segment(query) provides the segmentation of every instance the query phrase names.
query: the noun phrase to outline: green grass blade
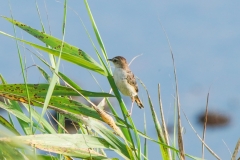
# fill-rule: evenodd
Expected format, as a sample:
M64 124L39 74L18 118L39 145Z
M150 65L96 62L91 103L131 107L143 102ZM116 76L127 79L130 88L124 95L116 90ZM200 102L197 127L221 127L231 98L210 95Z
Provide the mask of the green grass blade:
M173 151L177 153L179 153L179 150L174 147L170 146L169 146L165 143L163 143L159 141L155 140L152 138L151 138L143 133L139 131L138 130L138 134L144 138L145 138L153 142L163 146L172 150ZM202 160L202 158L191 156L193 155L185 154L186 156L192 159L197 160Z
M161 25L164 32L167 40L168 42L169 47L172 60L174 76L175 84L175 90L176 102L178 117L177 116L178 124L177 123L178 131L178 145L180 152L180 159L183 160L185 159L184 152L183 138L181 130L182 128L181 124L180 109L180 102L179 97L177 76L176 70L175 61L172 49L170 42L170 41L166 32L162 25Z
M59 158L57 157L52 156L54 155L42 155L38 154L37 156L36 154L36 159L39 160L59 160Z
M82 88L68 77L64 74L60 72L58 73L61 79L69 85L75 89L80 92L83 93L81 92ZM87 97L89 97L85 94L82 94ZM109 96L111 95L107 93L106 95L110 95ZM111 96L113 96L112 94Z
M153 119L155 126L156 131L158 136L159 141L162 143L166 144L165 139L163 134L162 129L160 125L159 121L157 117L157 115L154 109L150 96L146 87L140 79L139 79L147 94L148 98L149 105L151 110ZM168 151L168 148L167 148L162 145L160 145L160 149L162 156L163 159L165 160L169 160L170 158Z
M53 126L50 125L49 122L48 122L44 119L41 120L41 125L43 126L44 130L41 131L44 133L48 133L55 134L56 132ZM40 116L40 114L34 110L32 110L32 115L35 120L39 120ZM22 104L26 109L29 113L29 111L28 108L23 102Z
M173 136L173 146L176 147L177 147L177 129L178 131L177 126L177 107L176 102L175 100L174 107L174 121ZM172 154L173 159L176 159L177 155L174 151Z
M11 143L0 142L0 148L1 152L0 155L0 159L5 160L11 160L16 159L16 156L18 160L25 160L30 158L34 158L28 155L22 154L19 150L14 147L13 147ZM23 149L27 150L22 144L21 148L23 151ZM17 142L11 142L14 143L16 145ZM18 145L20 146L19 142ZM33 156L33 151L32 154Z
M90 62L97 64L97 62L93 59L90 56L80 49L61 40L50 35L46 33L41 32L27 25L7 17L1 16L5 19L22 29L28 33L32 35L44 43L50 46L54 49L60 51L62 43L63 43L62 53L63 52L65 52L74 55L78 56ZM64 25L65 27L65 24Z
M162 104L161 95L160 88L160 84L158 84L158 96L160 111L161 118L162 124L162 128L165 142L167 145L171 145L169 144L169 140L168 136L169 136L165 121L163 109ZM169 148L168 151L169 160L172 160L171 152Z
M13 142L18 141L16 142L20 143L36 147L36 148L50 152L72 156L85 159L93 158L99 160L108 158L104 156L89 148L106 148L111 149L111 147L105 140L101 138L88 135L74 134L38 134L40 135L22 136L18 136L7 138L0 138L0 142L3 142L11 145L14 146ZM16 145L17 148L20 145Z
M52 95L55 96L79 96L79 91L83 96L92 97L114 97L114 95L108 93L98 92L94 92L83 90L77 89L77 91L71 88L63 86L59 86L57 85L53 91ZM8 84L4 85L0 85L0 95L4 96L4 94L8 94L13 96L16 95L23 96L24 98L26 93L25 89L25 85L23 84ZM47 89L49 88L49 84L27 84L27 86L29 90L29 97L30 99L34 99L36 97L46 97L47 95Z
M0 75L0 79L2 82L2 84L7 84L7 82L1 74ZM8 112L8 117L11 124L12 125L14 126L14 124L11 116Z
M37 2L37 0L35 0L36 6L36 7L38 14L42 29L43 33L47 33L45 31L44 24L43 24L40 12ZM49 54L49 58L51 63L51 65L54 69L56 66L56 64L55 59L53 55ZM46 44L47 47L51 47L50 46Z
M25 125L24 122L22 120L17 118L18 121L21 126L22 124L24 125L20 127L25 128L24 126L27 126L25 127L27 128L22 130L25 132L25 134L29 134L27 133L26 132L30 129L26 129L28 128L27 124L28 126L27 122ZM14 104L15 106L18 110L22 112L22 110L18 103L14 102L16 101L11 101L10 100L6 101L9 102L14 108ZM0 73L0 78L1 80L3 85L7 84L7 82L1 74ZM9 120L12 126L14 127L14 125L11 114L8 113Z
M65 82L75 89L77 90L81 90L83 89L68 77L64 74L60 72L58 74L59 78L60 78ZM35 56L40 60L54 72L53 68L48 64L45 60L34 53ZM47 77L44 79L48 79L48 76L45 76L46 74L46 72L45 71L41 71L44 72L43 75L44 73L44 77Z
M132 153L132 146L131 149L128 145L128 142L125 141L125 144L119 140L119 138L113 131L109 129L101 123L90 118L86 118L78 115L72 115L72 117L68 117L68 114L67 117L72 119L73 120L77 122L79 122L89 127L102 137L110 144L116 149L114 151L116 152L125 159L134 159ZM131 155L128 154L130 153Z
M97 39L98 43L99 44L102 51L104 57L107 62L107 60L108 58L105 47L104 46L104 45L99 32L96 24L92 14L89 6L87 0L84 0L85 4L86 7L91 21L94 32Z
M88 116L99 119L99 120L103 121L99 115L96 111L86 106L87 107L82 107L85 105L82 105L78 102L66 99L67 98L59 97L52 97L50 103L49 102L50 106L49 107L55 110L60 113L64 114L65 116L70 118L73 119L71 116L78 115L83 115ZM35 106L40 106L41 108L44 101L44 98L35 97L35 99L33 100L31 100L31 104ZM27 97L17 97L15 94L14 97L16 100L20 100L22 101ZM4 96L10 98L5 93ZM130 149L129 147L130 152L132 152ZM125 143L124 146L125 148ZM111 132L112 134L112 131Z
M76 101L67 99L63 97L58 97L52 96L49 105L50 108L62 113L63 112L66 114L72 114L70 113L76 114L80 114L98 119L102 121L102 120L98 113L93 109L88 106L87 106ZM27 97L20 96L18 95L8 94L4 94L0 96L2 96L11 100L18 101L23 103L27 103L28 102ZM43 105L45 98L43 97L35 96L35 97L31 99L30 103L34 106L43 107Z
M32 148L20 142L13 140L10 142L5 142L1 141L0 144L0 159L3 160L16 160L14 159L21 160L50 160L48 157L51 157L49 156L43 156L39 154L40 155L36 155L36 154ZM3 131L0 132L0 137L5 137L9 139L10 139L10 136L9 136ZM51 160L55 160L56 160L53 156ZM49 159L46 159L47 157Z
M26 83L27 85L27 80L26 75L24 71L25 66L22 60L22 57L20 52L19 45L17 40L15 40L18 53L19 60L21 68L21 70L25 86L26 94L28 97L29 100L29 94L28 89ZM30 112L29 111L30 122L30 126L27 124L21 121L19 121L20 124L26 134L32 134L33 132L32 127L33 123L32 120L32 116L31 112L32 113L30 105L30 101L28 101L29 108ZM10 2L9 5L11 14L11 18L8 19L13 20L13 17ZM13 27L14 33L14 37L16 37L16 29L14 24L12 25ZM19 110L21 110L20 106L19 108L18 106Z
M12 114L22 121L27 124L31 123L30 122L30 119L23 113L17 109L9 105L3 104L5 103L0 102L0 108L1 108ZM33 122L33 126L36 127L40 124ZM44 131L41 127L40 129L39 127L40 131L41 131L45 132Z
M96 132L102 137L109 143L117 149L115 151L125 159L129 159L131 156L133 159L133 154L129 155L129 152L132 153L131 148L126 144L125 144L119 140L117 136L110 130L108 129L102 124L96 121L90 121L89 124L94 131Z
M149 159L147 158L148 156L147 144L147 140L145 137L144 142L144 157L147 157L145 158L143 159L145 160ZM146 116L144 111L144 133L146 136L147 132L147 128L146 123L147 125L146 120Z
M64 11L63 15L62 32L62 41L60 50L60 54L55 70L54 68L53 79L55 78L57 82L57 79L59 83L59 80L58 75L61 59L61 57L64 45L65 37L66 22L67 8L67 0L64 0L64 7L63 11ZM58 133L64 133L63 129L65 126L65 117L61 114L58 113L57 117L58 119L58 121L60 125L58 125ZM46 107L47 109L47 105L46 103ZM52 83L51 81L50 86ZM53 85L55 86L54 82Z
M28 123L18 118L17 119L18 121L25 134L27 134L27 135L32 133L32 130ZM19 103L16 102L11 100L7 100L7 101L11 106L11 107L16 109L20 112L23 113L22 109L19 104ZM3 85L8 85L4 78L0 75ZM10 121L13 126L14 124L12 120L11 116L8 112L8 116ZM25 84L22 84L23 91L24 90L25 90L26 87ZM28 97L29 95L28 93L28 96L25 95L27 95L27 91L26 93L25 91L24 96ZM29 104L28 100L27 102L26 100L26 104ZM29 122L30 124L32 121ZM29 106L28 107L29 109Z
M41 25L43 33L44 32L45 33L44 25L43 24L40 12L37 2L37 0L35 0L35 3L38 15Z
M44 71L40 66L36 66L45 79L49 82L51 81L51 77L47 74L48 73Z
M15 129L13 125L8 122L5 118L0 115L0 124L4 127L8 129L10 131L16 135L20 135L20 133Z
M21 119L17 118L19 123L25 134L30 135L28 134L32 134L32 127L31 127L28 125L32 123L32 114L33 110L34 109L29 109L29 105L30 101L26 101L27 106L28 104L29 113L30 111L31 110L31 116L30 118L29 116L30 120L29 122L24 121ZM20 104L15 101L10 101L11 107L17 110L21 113L24 114L24 113L20 105ZM27 97L29 96L24 95Z
M61 60L61 57L63 49L64 42L65 36L65 31L66 15L66 7L65 9L66 3L67 1L65 0L64 9L64 17L63 24L64 24L62 29L63 29L61 45L60 44L59 57L57 63L57 64L54 70L56 72L54 73L53 72L53 76L50 82L50 84L48 88L48 89L44 102L42 111L41 116L38 121L39 123L45 114L47 110L48 105L52 96L52 94L54 90L56 84L60 82L59 81L57 74L54 74L56 73L58 73ZM65 123L64 122L64 116L63 118L60 114L58 120L63 127L64 127ZM61 127L59 125L58 128L59 133L62 133L63 131Z
M65 42L64 44L64 49L63 49L61 58L67 61L71 62L80 66L91 70L98 73L106 76L106 72L105 71L98 63L90 61L82 56L79 56L83 51L74 46L68 45L70 49L65 49ZM8 34L4 32L0 31L0 33L4 35L17 40L23 42L36 48L46 52L53 55L58 56L60 55L59 50L58 48L52 49L35 44L21 39L15 37ZM51 35L46 35L44 34L46 33L41 33L45 35L45 39L51 39L51 41L58 40L52 36L50 37L47 37ZM61 42L59 39L59 43ZM71 51L71 47L73 51ZM40 31L35 30L38 32ZM85 54L87 55L86 52ZM30 26L29 28L31 28Z

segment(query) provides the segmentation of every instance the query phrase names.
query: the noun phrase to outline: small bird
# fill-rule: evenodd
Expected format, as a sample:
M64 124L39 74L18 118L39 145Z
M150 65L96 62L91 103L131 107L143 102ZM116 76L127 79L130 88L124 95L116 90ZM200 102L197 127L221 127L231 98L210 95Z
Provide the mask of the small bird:
M136 102L140 109L144 107L141 101L138 96L138 87L134 75L131 71L125 58L121 56L117 56L113 58L108 60L114 63L115 69L113 73L113 77L116 85L117 87L123 95L130 96L132 101L132 104L131 109L129 115L131 115L134 101Z

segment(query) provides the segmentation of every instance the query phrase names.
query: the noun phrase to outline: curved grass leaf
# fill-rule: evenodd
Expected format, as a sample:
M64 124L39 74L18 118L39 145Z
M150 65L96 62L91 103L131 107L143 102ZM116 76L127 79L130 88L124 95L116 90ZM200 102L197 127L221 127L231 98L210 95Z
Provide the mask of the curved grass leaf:
M65 82L72 87L77 90L82 90L82 88L72 80L64 74L60 72L58 73L61 79Z
M15 95L26 96L25 85L26 84L8 84L4 85L0 85L0 95L4 96L4 94L11 94ZM46 96L49 85L50 84L27 84L27 86L29 90L29 94L30 98L40 97L44 97ZM74 90L71 88L63 86L55 86L52 96L79 96L79 93ZM96 92L92 92L78 89L79 92L83 95L87 97L114 97L114 96L108 93Z
M70 100L62 97L55 97L53 96L50 101L49 106L50 104L49 108L51 108L64 115L72 120L79 122L85 123L95 131L109 143L113 147L115 152L117 153L125 159L129 159L129 154L128 150L132 150L128 147L127 151L126 144L120 141L117 135L115 135L113 131L104 126L103 124L99 122L94 120L90 121L92 119L90 118L86 118L88 119L84 122L86 123L82 122L83 116L80 115L87 115L88 117L92 117L99 120L103 121L99 115L96 111L75 101ZM33 100L31 100L32 105L43 107L44 98L40 97ZM14 115L23 117L26 119L23 119L29 121L29 119L22 114L17 112L17 111L10 108L7 108L8 112L14 112ZM23 97L18 97L14 96L22 101Z
M64 112L67 114L72 114L70 113L77 114L83 114L83 115L92 117L97 119L102 120L98 113L93 109L85 105L78 102L61 97L56 97L52 96L50 100L49 105L48 107L57 111L58 112ZM2 96L6 98L11 100L18 101L24 103L28 103L28 100L26 96L22 96L11 94L1 94L0 92L0 96ZM35 98L30 100L30 104L34 106L43 107L43 105L45 98L36 96Z
M48 34L37 30L27 25L12 19L7 17L2 16L2 17L10 22L15 25L27 32L41 41L46 44L50 46L54 49L60 51L61 46L62 42L61 40L52 36ZM72 55L79 56L84 59L90 62L97 64L97 62L88 55L85 52L78 48L65 42L63 42L63 46L62 51L65 52L66 52Z
M65 115L65 116L73 121L84 125L87 126L88 130L92 130L94 131L101 137L105 140L113 147L115 152L125 159L129 159L129 155L127 150L130 150L130 154L132 152L131 148L119 139L119 136L118 136L109 128L99 121L97 121L92 118L88 117L84 117L76 114L71 114L73 115ZM134 159L133 157L132 159Z
M94 63L89 61L78 55L74 54L70 53L72 52L66 52L64 49L61 54L61 58L65 60L73 63L96 72L106 76L107 74L103 68L97 63ZM58 56L60 55L59 50L55 49L49 49L51 48L41 46L28 41L23 40L10 35L4 32L0 31L0 33L4 35L17 40L23 42L36 48L46 52L53 55Z
M1 142L0 143L0 151L1 149L0 158L2 160L11 160L16 159L16 156L18 160L25 160L31 158L29 159L33 158L33 151L31 157L29 154L28 156L24 154L22 154L19 150L14 147L12 147L11 143ZM23 149L23 146L20 148ZM34 160L36 158L35 156ZM14 143L16 143L15 141ZM25 147L24 149L26 149Z
M75 89L78 90L82 90L82 88L68 77L64 74L60 72L58 72L58 76L65 82ZM53 70L51 71L54 72L53 69L45 60L34 53L35 56L40 60L47 66L51 69L49 70ZM46 80L49 81L48 75L41 67L37 66L40 71Z
M33 146L39 149L50 152L66 155L82 158L87 159L85 158L101 159L108 158L103 155L100 154L92 149L93 148L99 148L114 149L109 143L102 138L92 136L88 135L76 134L39 134L41 135L20 136L12 137L8 138L0 138L0 142L10 143L12 146L12 142L16 142Z
M140 79L139 80L140 82L144 88L147 94L149 104L152 114L153 121L155 125L155 127L159 141L164 144L167 144L163 134L162 128L160 124L156 113L151 99L148 91L146 87ZM168 153L168 148L164 147L166 146L160 145L160 151L162 155L162 159L165 160L169 160L170 158L169 151Z
M44 78L50 83L51 79L51 77L46 73L48 72L44 72L46 71L39 66L37 64L36 66Z
M57 157L52 156L54 155L36 155L36 159L39 160L59 160L59 158Z
M117 137L111 130L110 131L107 127L100 123L96 121L89 119L88 124L92 129L102 137L110 144L116 148L117 148L116 152L125 159L132 159L129 157L132 157L133 159L132 151L130 147L118 139L118 135ZM128 154L130 153L131 155Z
M32 124L31 120L30 122L27 122L21 119L17 118L18 122L20 125L25 134L32 134L32 130L28 123ZM11 108L13 108L17 110L17 111L22 113L23 115L23 111L19 104L20 103L18 103L15 101L9 100L11 101L6 101L10 104ZM0 75L0 77L2 81L3 85L7 85L7 83L5 79ZM13 126L13 122L11 116L9 115L10 122L12 123ZM26 89L26 88L25 84L23 84L23 87L25 87L24 89ZM26 96L28 96L28 94L26 91ZM27 104L29 104L28 101Z
M5 118L0 115L0 124L6 128L10 131L14 133L16 135L20 135L20 133L15 129L13 125L8 122Z
M24 117L25 115L23 117L23 112L21 107L19 106L22 105L17 102L18 101L12 100L11 99L7 101L9 105L7 105L3 103L0 104L0 107L4 109L9 113L11 113L16 116L20 125L27 135L29 129L28 128L29 124L29 119ZM56 133L53 127L44 119L42 119L41 121L41 125L45 128L44 129L42 132L52 133ZM40 116L34 109L32 111L31 109L32 117L36 120L38 120ZM2 79L3 85L7 85L7 83L1 75L0 76L1 81ZM24 104L23 105L28 112L30 111L29 106L28 106ZM36 123L32 123L36 126L38 126L34 124ZM11 117L12 116L9 115L10 118ZM7 127L6 125L3 126ZM11 118L10 119L11 122ZM31 131L30 133L32 133ZM28 127L25 127L26 126Z
M29 116L28 118L24 113L23 113L16 108L13 107L9 105L7 105L2 102L0 102L0 108L1 108L7 111L7 112L12 114L17 117L19 121L23 121L18 123L21 123L19 124L24 123L29 124L30 122ZM45 130L42 130L44 129L38 127L40 131L45 132L51 133L55 133L54 129L50 127L49 128L49 123L47 123L45 119L41 121L41 123L45 128ZM39 124L35 122L33 122L33 126L37 127ZM33 112L33 116L35 116L35 113L37 112Z

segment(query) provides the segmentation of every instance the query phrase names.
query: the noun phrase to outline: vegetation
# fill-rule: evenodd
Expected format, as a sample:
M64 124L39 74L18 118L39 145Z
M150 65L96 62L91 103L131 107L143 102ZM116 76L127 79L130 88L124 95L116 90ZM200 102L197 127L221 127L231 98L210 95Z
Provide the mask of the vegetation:
M184 152L182 137L181 132L180 110L178 94L177 78L175 71L176 89L176 126L175 128L178 132L174 135L178 141L171 144L169 142L169 135L166 128L162 107L160 93L160 84L158 87L159 104L161 112L161 122L159 119L152 104L150 96L146 88L142 82L140 83L145 87L158 139L151 138L147 134L146 126L143 132L137 129L134 122L130 116L127 116L128 112L119 92L113 80L109 62L107 61L108 57L89 6L86 0L84 1L91 21L94 32L102 53L100 54L92 42L98 58L98 62L81 49L65 42L65 29L67 10L67 0L65 0L63 7L64 13L62 25L62 39L59 39L49 34L45 33L44 26L41 31L33 28L12 18L1 16L13 25L15 30L15 25L47 45L43 46L16 37L0 31L1 34L16 40L16 46L19 48L19 42L22 42L49 54L51 65L37 54L32 52L40 61L52 71L52 75L50 75L39 65L36 66L40 72L49 83L47 84L27 84L26 79L25 66L23 62L20 50L18 49L19 60L21 65L23 78L25 83L21 84L8 84L1 74L0 96L4 97L4 102L0 102L0 107L8 112L9 120L0 116L0 122L5 130L1 132L0 145L1 150L0 155L1 159L27 159L71 159L74 157L84 159L148 159L148 147L147 142L151 141L159 145L160 152L158 153L164 160L175 159L185 159L186 156L192 159L202 159L189 155ZM95 72L104 76L111 86L113 93L87 91L83 89L66 75L59 71L61 59L65 60L87 70ZM76 134L68 134L65 128L65 117L76 123L79 127ZM44 117L50 108L58 113L57 124L57 129L48 121ZM115 96L121 109L121 115L117 113L108 98ZM81 96L92 106L88 106L71 98L71 96ZM90 97L102 97L102 102L97 105L90 101ZM24 134L20 134L13 122L15 116ZM106 112L102 107L106 102L110 108L111 114ZM115 157L109 157L105 151L110 150L114 152ZM36 149L43 150L50 154L43 155L38 153ZM42 108L42 113L40 114L35 110L34 106ZM218 159L221 159L213 152L211 153ZM60 80L64 82L64 85L60 85ZM209 147L203 142L203 144L211 151ZM29 114L24 114L25 109ZM171 51L173 62L174 66L174 59Z

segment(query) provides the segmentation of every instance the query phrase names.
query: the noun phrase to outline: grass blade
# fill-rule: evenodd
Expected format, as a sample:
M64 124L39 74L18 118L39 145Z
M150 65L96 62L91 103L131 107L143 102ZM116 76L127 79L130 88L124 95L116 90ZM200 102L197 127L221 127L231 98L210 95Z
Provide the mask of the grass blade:
M86 60L95 64L97 64L97 62L93 59L90 56L80 49L63 41L48 34L37 30L25 24L7 17L1 16L1 17L5 19L22 29L28 33L32 35L44 43L50 46L54 49L58 51L61 51L61 45L63 45L62 50L62 52L65 52L73 55L78 56ZM64 21L63 26L65 26L66 21L65 23ZM65 16L64 18L66 18Z
M72 156L81 158L86 159L90 158L99 159L108 158L104 156L89 148L105 148L112 149L112 148L109 143L108 143L103 139L101 138L88 135L74 134L40 134L38 135L24 136L20 136L0 138L0 142L4 142L11 145L15 145L14 144L13 142L18 141L16 142L20 143L36 147L36 148L50 152ZM15 146L18 147L18 145Z
M89 59L85 58L82 55L81 57L81 53L83 53L83 51L74 46L67 44L63 43L64 47L61 58L68 61L83 67L91 70L95 72L99 73L103 75L106 75L105 71L99 64L95 62L89 61ZM46 52L53 55L58 56L60 55L59 50L60 52L59 48L53 47L52 47L53 49L46 47L41 46L24 40L17 38L1 31L0 32L0 33L4 35L17 40L23 42L36 48ZM60 40L55 38L56 37L51 36L36 30L37 34L39 32L44 35L43 36L42 38L52 40L49 42L48 40L46 43L54 42L54 44L52 44L52 46L56 45L55 42L53 41L56 41L60 44L58 44L60 47L61 42ZM85 55L86 55L89 57L85 52L84 51ZM26 24L20 24L24 26ZM28 26L26 26L29 28L32 28ZM69 47L66 47L64 46L68 46ZM34 30L35 32L35 29ZM68 49L65 49L66 48Z
M51 77L47 74L48 73L44 71L40 66L36 65L36 66L44 78L49 82L51 81Z
M0 115L0 124L16 135L20 135L20 133L15 129L13 125L8 122L5 118Z
M240 138L237 143L231 158L231 160L236 160L237 159L237 155L239 151L240 147ZM239 158L238 157L238 159L239 159Z
M56 85L52 93L53 96L79 96L79 91L81 94L82 95L88 97L114 97L114 95L108 93L100 92L93 92L79 89L75 89L78 91L76 91L73 89L68 87ZM12 95L12 96L16 95L24 97L26 97L25 84L7 84L5 85L0 85L0 95L4 96L4 94ZM48 92L47 89L48 89L50 85L48 84L27 84L27 86L29 90L29 97L27 98L33 99L37 97L46 97Z
M144 160L147 160L148 159L148 155L147 144L147 140L148 139L144 138ZM147 128L146 123L147 125L146 120L146 116L144 111L144 133L146 136L147 132Z
M174 71L175 86L175 90L176 100L177 107L178 119L177 117L178 123L178 145L180 152L180 159L183 160L185 159L184 149L183 142L182 134L181 129L182 128L181 125L180 108L180 104L178 90L178 84L176 71L175 62L172 49L168 36L165 30L161 24L161 26L164 32L168 42L169 47L172 60Z
M54 69L55 73L53 73L53 76L50 82L46 96L44 102L42 111L41 116L38 121L39 122L40 122L47 110L48 105L52 96L52 94L54 90L56 84L59 83L59 79L56 73L58 73L60 65L62 52L63 51L63 47L65 38L65 32L66 16L66 10L67 0L65 0L64 7L64 15L63 22L62 35L62 39L60 48L59 52L59 56L56 67ZM63 116L59 115L59 119L58 120L63 126L65 125L64 120L65 118ZM59 125L58 128L59 133L62 133L63 131L61 127Z
M205 136L207 123L208 109L209 96L209 92L208 91L207 98L206 107L205 112L204 123L203 132L203 136L202 140L205 141ZM204 144L202 144L202 159L204 159Z
M165 141L166 144L169 145L168 133L165 121L163 110L161 96L160 88L160 84L158 84L158 96L159 100L160 112L162 123L162 128ZM167 149L168 153L169 159L170 160L172 159L171 154L171 152L169 148Z
M139 80L140 82L144 88L147 94L148 98L149 105L151 110L153 119L155 126L155 128L157 132L158 138L161 143L166 144L163 133L162 134L162 130L160 124L158 120L157 115L154 109L150 96L146 87L140 79ZM169 148L167 148L162 145L160 145L160 149L162 156L163 159L165 160L169 160L168 149Z
M104 45L99 32L96 24L92 14L89 6L87 0L84 0L89 16L91 21L94 32L99 45L100 45L100 47L102 51L103 55L106 61L108 58L105 47L104 46Z
M27 85L26 86L27 82L26 73L24 72L24 68L25 68L24 64L22 60L22 57L20 52L19 45L17 40L15 40L18 53L19 60L21 68L21 70L25 86L26 94L29 100L29 95ZM32 113L31 115L32 111L30 105L30 101L28 101L29 108L30 112L29 111L30 122L30 126L24 122L20 121L19 122L21 126L26 134L31 134L33 133L32 126L33 125L32 118ZM13 18L12 12L11 8L10 1L9 2L9 6L11 14L11 18L8 19L12 20ZM16 32L15 25L11 25L13 26L14 33L14 37L16 37ZM21 109L18 105L15 105L20 111Z

